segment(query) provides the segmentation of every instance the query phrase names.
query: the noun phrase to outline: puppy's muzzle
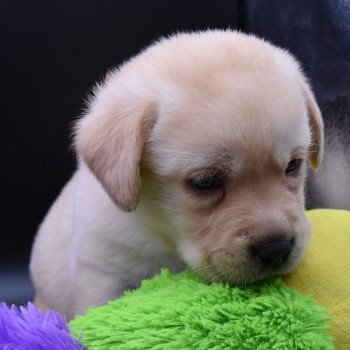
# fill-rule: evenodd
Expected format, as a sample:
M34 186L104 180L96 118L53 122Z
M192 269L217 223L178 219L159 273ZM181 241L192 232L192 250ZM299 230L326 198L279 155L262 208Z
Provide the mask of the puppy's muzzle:
M262 239L258 241L252 245L251 250L253 255L259 262L263 267L273 269L271 270L276 270L288 261L295 244L295 238L293 237L291 238L287 236L281 236L276 238Z

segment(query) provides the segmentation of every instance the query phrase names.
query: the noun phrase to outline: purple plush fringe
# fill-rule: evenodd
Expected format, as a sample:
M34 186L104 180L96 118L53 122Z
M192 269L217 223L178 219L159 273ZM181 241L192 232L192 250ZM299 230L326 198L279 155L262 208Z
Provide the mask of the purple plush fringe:
M68 325L62 316L57 311L48 311L44 314L31 303L26 306L17 307L13 305L9 307L4 303L0 303L0 350L83 350L84 348L70 335Z

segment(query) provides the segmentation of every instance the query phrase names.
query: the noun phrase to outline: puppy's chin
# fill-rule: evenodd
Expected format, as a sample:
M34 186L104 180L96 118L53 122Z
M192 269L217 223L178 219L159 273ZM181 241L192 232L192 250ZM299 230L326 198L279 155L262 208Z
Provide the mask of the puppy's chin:
M204 278L211 281L227 283L231 285L245 285L260 281L266 278L274 276L278 276L290 273L298 266L304 255L309 237L305 236L304 238L300 238L287 260L278 265L270 264L265 264L247 251L240 251L232 252L222 249L202 255L197 250L197 254L193 255L189 258L184 257L190 267Z
M219 255L215 254L212 258L212 262L204 268L197 269L202 272L203 276L213 281L224 282L233 285L244 285L253 283L264 279L271 276L277 276L289 273L297 266L301 259L301 257L295 261L289 261L279 266L266 266L251 259L239 262L235 261L235 262L229 260L225 255L221 254Z

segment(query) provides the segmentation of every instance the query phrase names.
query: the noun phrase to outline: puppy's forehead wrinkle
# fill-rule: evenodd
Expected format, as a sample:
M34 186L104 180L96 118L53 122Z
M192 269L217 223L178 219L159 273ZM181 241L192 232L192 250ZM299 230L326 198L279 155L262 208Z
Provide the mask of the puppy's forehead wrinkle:
M252 114L247 116L247 110L232 112L237 106L224 111L214 110L196 111L192 113L185 108L182 113L178 112L174 115L167 115L166 119L160 115L160 120L152 132L147 144L155 156L162 160L171 159L175 161L179 160L181 164L191 164L195 167L204 167L214 161L227 164L231 161L233 167L240 162L243 155L257 155L258 161L264 153L273 153L280 159L284 160L290 157L293 149L297 147L309 147L311 137L306 115L302 111L295 116L284 117L281 110L276 117L276 112L272 115Z
M217 150L209 141L200 147L190 147L186 149L173 147L160 149L161 154L156 151L149 157L151 162L156 162L155 171L160 175L175 175L183 177L201 177L212 176L218 174L222 176L228 175L232 180L242 171L247 174L260 176L261 172L280 172L293 157L305 159L307 155L308 144L292 148L293 145L285 144L277 144L273 143L268 147L261 144L249 142L240 147L237 146L230 150L227 150L228 147L217 147Z

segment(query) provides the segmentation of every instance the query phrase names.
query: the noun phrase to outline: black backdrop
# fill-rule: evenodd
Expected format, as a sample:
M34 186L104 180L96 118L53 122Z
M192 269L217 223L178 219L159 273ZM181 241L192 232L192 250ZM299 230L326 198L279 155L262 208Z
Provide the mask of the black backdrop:
M184 30L237 27L239 11L238 2L230 0L189 1L185 0L112 0L108 1L88 0L35 1L3 0L0 4L1 28L0 45L1 88L0 123L2 158L1 165L1 225L0 264L11 261L27 263L33 237L42 218L75 167L75 155L69 148L71 123L81 114L84 107L84 100L94 83L102 78L108 69L121 63L160 36Z

